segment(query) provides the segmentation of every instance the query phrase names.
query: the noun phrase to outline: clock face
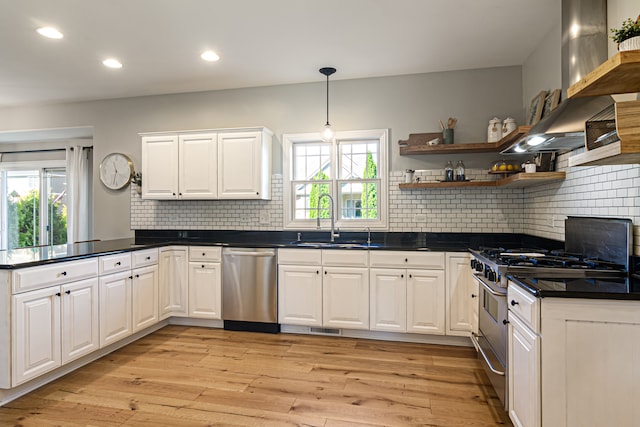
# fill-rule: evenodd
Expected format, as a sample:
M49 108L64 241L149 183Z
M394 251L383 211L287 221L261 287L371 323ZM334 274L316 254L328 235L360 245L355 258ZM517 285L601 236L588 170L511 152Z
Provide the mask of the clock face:
M100 165L100 179L107 188L115 190L122 189L130 182L133 171L133 164L129 157L120 153L113 153L106 156L102 161Z

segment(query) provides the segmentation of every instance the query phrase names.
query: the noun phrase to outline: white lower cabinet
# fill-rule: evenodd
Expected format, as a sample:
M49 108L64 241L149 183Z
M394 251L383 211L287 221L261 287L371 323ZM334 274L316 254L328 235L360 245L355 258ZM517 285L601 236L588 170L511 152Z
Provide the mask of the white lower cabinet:
M445 293L444 270L416 270L412 269L407 271L408 276L407 285L407 332L443 335L445 332Z
M446 253L446 305L447 309L446 322L446 335L469 336L471 332L478 333L479 290L477 281L473 279L470 264L470 254L465 252Z
M221 263L221 247L194 246L189 248L188 281L188 317L210 319L221 319L222 290L221 285L222 276Z
M12 386L16 386L58 367L63 363L73 360L98 348L98 340L97 279L93 278L60 286L55 286L14 295L12 302Z
M394 251L372 251L370 255L371 271L370 279L371 297L370 303L371 311L370 330L434 334L445 334L444 252Z
M97 350L100 346L99 331L99 287L97 278L61 285L62 297L62 337L62 363L64 364Z
M173 316L185 317L188 316L188 247L171 246L159 249L159 312L160 320Z
M407 273L405 269L370 268L370 329L373 330L399 332L406 332L407 316Z
M195 263L191 262L189 265L189 317L215 319L221 319L221 263Z
M509 416L516 427L532 427L541 425L540 397L540 337L514 315L510 311L508 330L508 386L509 390L508 399Z
M315 326L322 327L322 281L321 266L285 265L279 265L278 270L278 311L279 323L285 324Z
M369 329L369 268L357 267L323 267L323 325L327 327L357 329Z
M133 331L132 324L132 280L130 271L123 272L100 276L100 346L103 347L120 340L130 335Z
M279 249L278 254L278 317L281 324L299 325L336 328L369 329L369 284L368 251L351 250Z
M132 332L136 332L157 323L159 319L158 310L159 312L158 293L159 289L158 274L158 268L156 264L151 266L143 267L134 269L131 274L132 280Z

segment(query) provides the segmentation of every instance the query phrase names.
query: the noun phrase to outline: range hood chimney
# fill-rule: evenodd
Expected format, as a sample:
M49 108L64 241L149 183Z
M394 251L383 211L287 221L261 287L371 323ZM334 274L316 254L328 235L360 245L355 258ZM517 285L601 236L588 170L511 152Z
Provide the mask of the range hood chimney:
M615 102L609 94L605 96L567 99L567 89L602 63L608 59L607 8L607 0L562 0L562 97L564 101L549 115L532 127L527 136L502 152L505 153L516 153L540 151L566 152L584 146L585 121Z

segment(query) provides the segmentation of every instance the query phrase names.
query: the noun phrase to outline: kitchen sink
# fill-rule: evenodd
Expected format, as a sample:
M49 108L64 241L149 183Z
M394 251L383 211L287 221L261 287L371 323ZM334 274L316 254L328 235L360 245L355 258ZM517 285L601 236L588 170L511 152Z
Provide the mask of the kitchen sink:
M377 243L355 242L304 242L294 241L290 244L300 247L323 248L334 248L339 249L358 248L362 248L364 249L372 247L378 247L381 245Z

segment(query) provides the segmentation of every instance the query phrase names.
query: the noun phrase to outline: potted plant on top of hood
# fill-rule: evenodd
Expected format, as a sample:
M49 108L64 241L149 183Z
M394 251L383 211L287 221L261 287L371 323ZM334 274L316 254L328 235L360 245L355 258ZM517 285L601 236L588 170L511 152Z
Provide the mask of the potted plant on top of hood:
M634 21L630 18L624 21L619 29L611 29L612 35L611 37L614 42L618 43L618 51L640 50L640 14L637 19Z

